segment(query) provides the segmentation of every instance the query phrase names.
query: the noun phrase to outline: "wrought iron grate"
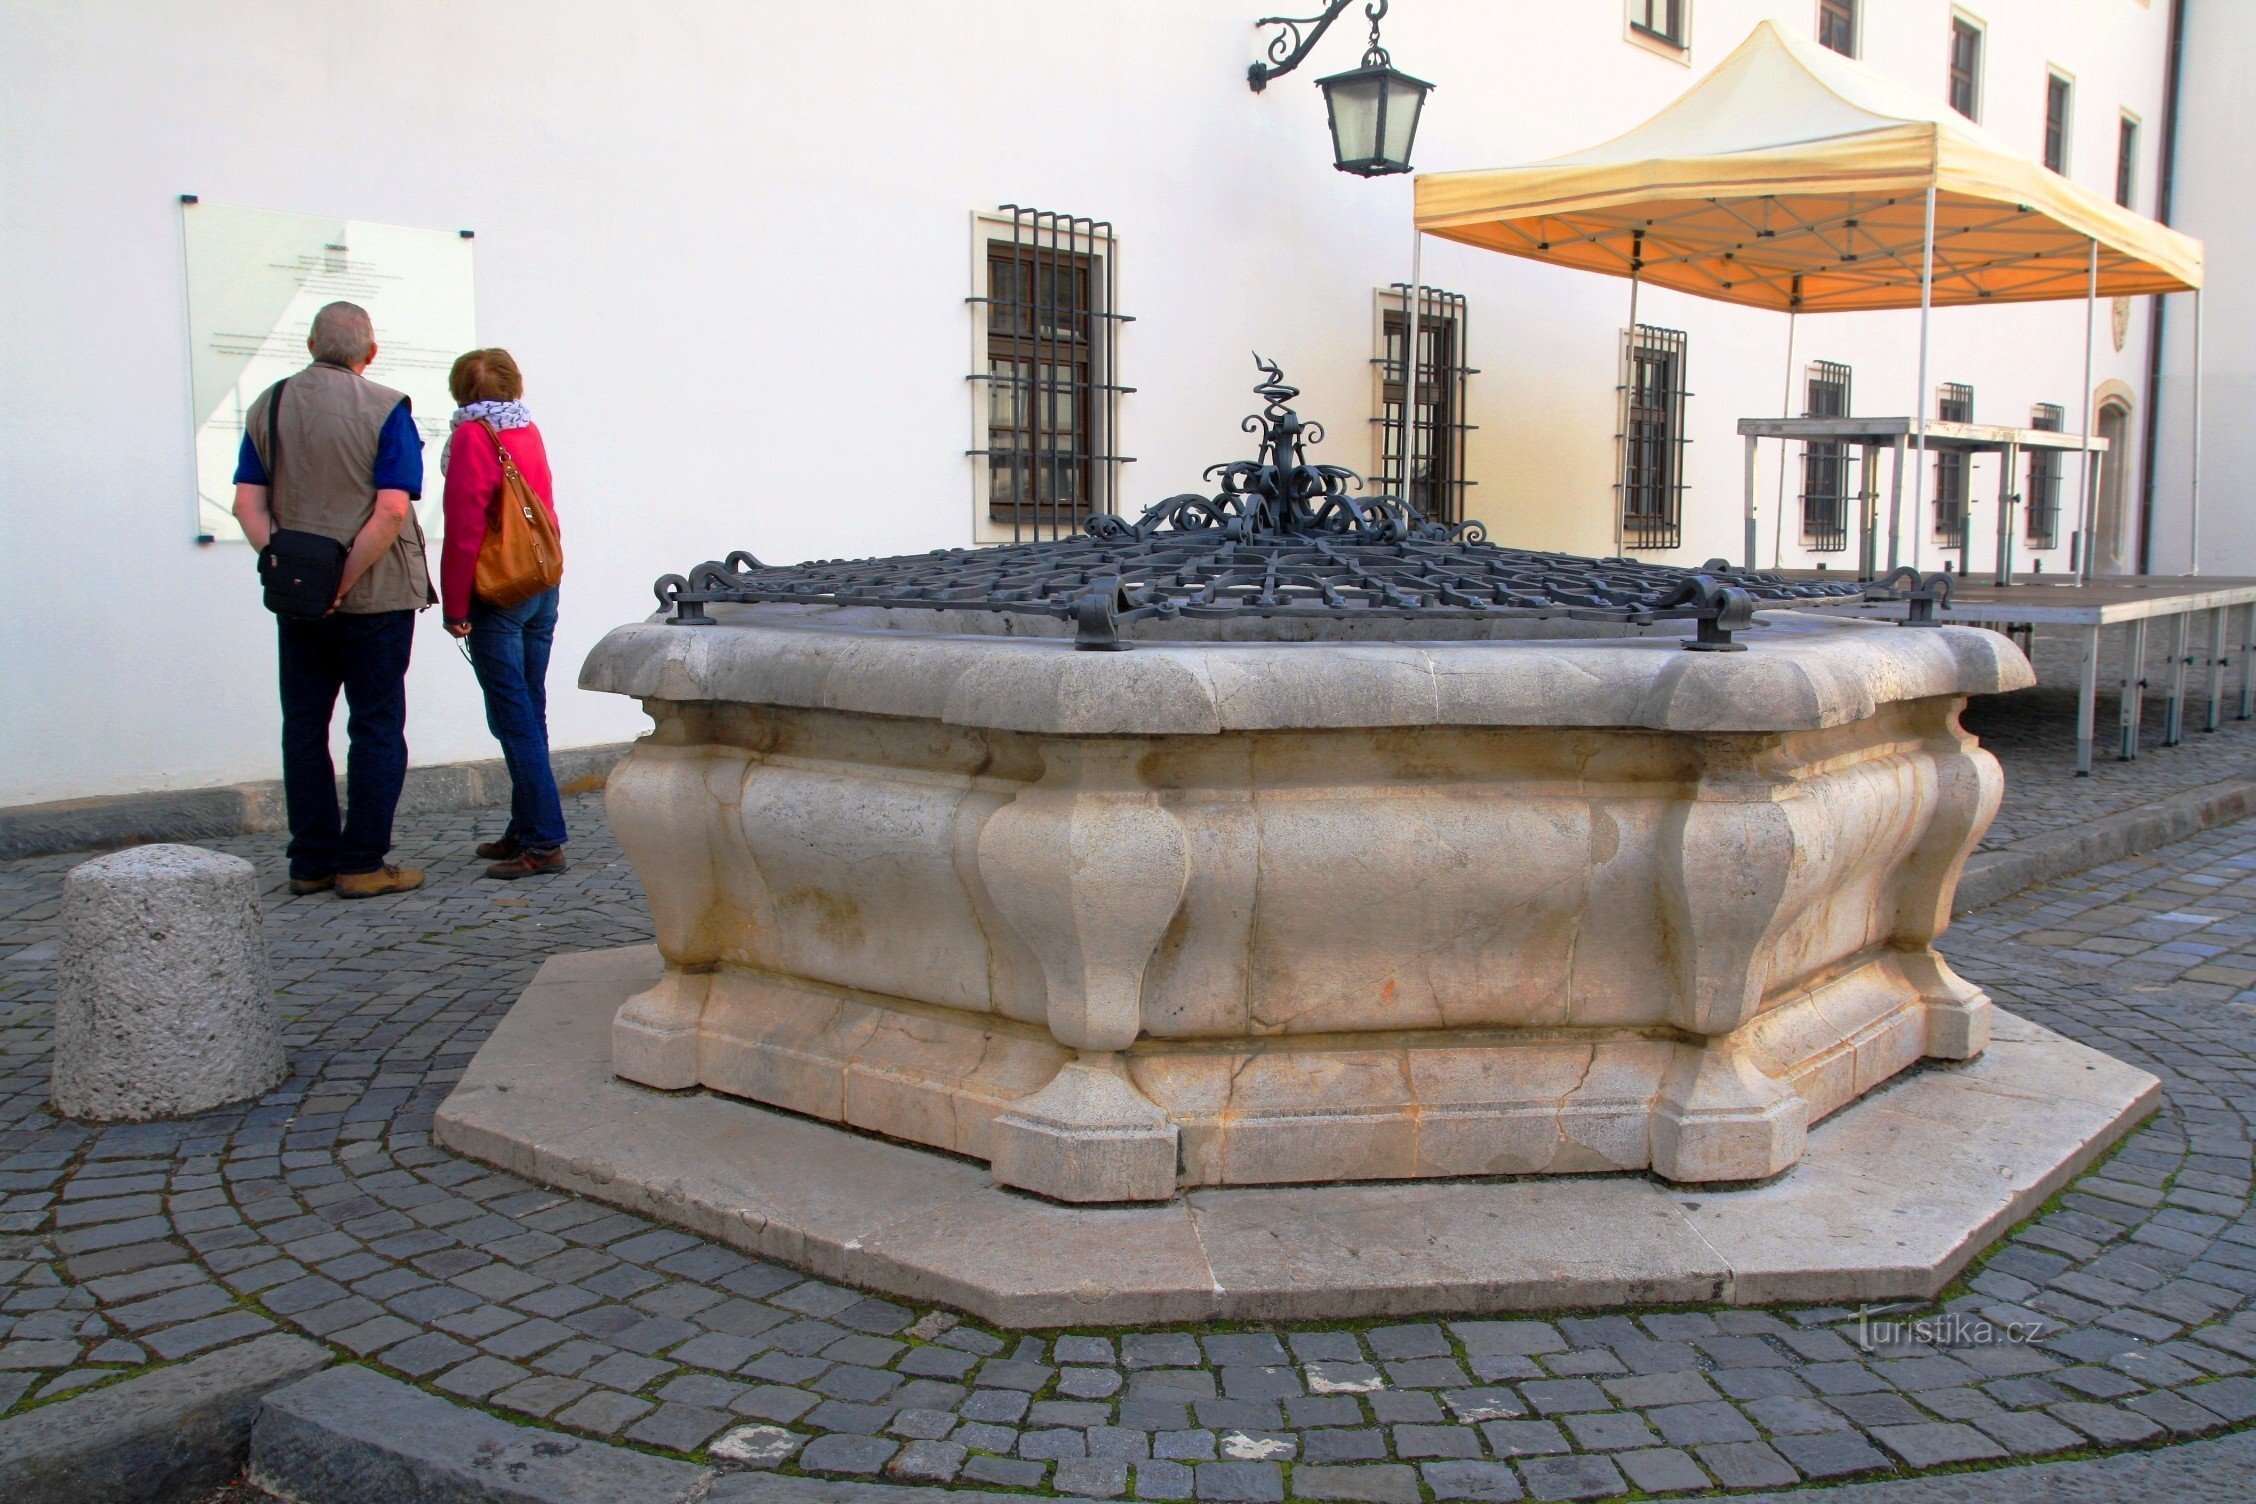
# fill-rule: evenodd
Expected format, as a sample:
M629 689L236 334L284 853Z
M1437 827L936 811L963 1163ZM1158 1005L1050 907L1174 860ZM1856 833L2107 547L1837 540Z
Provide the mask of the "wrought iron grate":
M1132 459L1117 452L1119 397L1133 390L1118 381L1118 327L1133 320L1119 312L1112 224L1106 221L1005 204L997 212L1008 217L1008 236L989 237L985 259L986 291L967 300L986 309L986 368L968 379L983 386L985 446L969 452L986 466L986 521L1007 528L1013 541L1067 536L1117 505L1119 467Z
M1840 440L1810 441L1803 448L1802 534L1804 545L1817 552L1840 552L1848 547L1851 498L1851 463L1848 445ZM1812 362L1808 373L1806 417L1846 417L1851 411L1851 368L1845 364L1826 361Z
M2057 546L2062 469L2060 452L2031 448L2027 457L2025 540L2031 548L2051 548ZM2058 404L2040 403L2032 408L2031 428L2049 431L2061 431L2064 419L2064 409Z
M1622 456L1619 497L1626 548L1665 549L1680 546L1685 464L1687 387L1685 371L1687 344L1685 332L1641 324L1624 336L1624 431L1618 438Z
M1597 560L1491 546L1478 523L1436 523L1394 496L1352 496L1353 471L1306 461L1304 447L1322 441L1321 425L1303 420L1286 404L1298 393L1265 361L1264 412L1246 419L1246 431L1261 435L1261 458L1210 467L1217 494L1184 493L1158 503L1133 524L1112 514L1091 517L1080 536L989 548L772 567L741 551L656 582L656 597L681 625L713 622L703 606L715 603L786 603L1033 615L1073 622L1080 648L1123 648L1123 630L1141 622L1220 620L1277 623L1405 618L1454 621L1565 617L1644 625L1668 619L1698 622L1691 648L1732 649L1731 632L1751 624L1755 603L1854 595L1857 585L1788 580L1712 561L1697 572L1622 558Z
M1965 452L1938 452L1935 458L1933 513L1934 541L1948 549L1966 548L1971 459ZM1973 422L1974 388L1964 383L1946 383L1940 388L1937 418L1947 422Z
M1376 362L1381 376L1380 429L1380 474L1374 478L1383 492L1402 496L1428 517L1449 523L1465 516L1465 491L1475 483L1467 476L1466 435L1476 427L1466 421L1469 377L1479 372L1468 365L1469 311L1464 295L1430 287L1421 288L1416 324L1419 350L1416 377L1416 475L1405 478L1403 466L1403 406L1406 395L1404 348L1410 322L1407 316L1409 285L1397 283L1392 288L1403 307L1386 309L1382 318L1383 350Z

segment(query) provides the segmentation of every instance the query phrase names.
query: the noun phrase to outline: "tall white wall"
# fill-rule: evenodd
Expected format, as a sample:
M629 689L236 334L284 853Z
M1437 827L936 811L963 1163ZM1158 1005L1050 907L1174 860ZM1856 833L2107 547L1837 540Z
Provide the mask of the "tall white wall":
M2171 222L2206 242L2206 282L2202 297L2204 385L2198 568L2211 575L2256 575L2256 504L2249 481L2256 473L2256 425L2249 422L2256 390L2256 203L2250 191L2250 158L2256 147L2256 101L2247 82L2248 59L2256 54L2256 6L2241 0L2187 0L2177 158ZM2191 482L2194 315L2193 298L2177 294L2165 314L2151 568L2166 574L2186 569L2192 549Z
M1204 0L849 0L618 5L605 0L201 0L13 0L0 11L0 349L0 804L273 776L278 767L272 636L243 546L194 547L179 196L476 232L480 338L516 352L553 456L570 554L551 713L558 746L626 738L642 724L631 703L570 688L575 665L605 628L647 611L651 578L742 546L771 561L916 550L971 540L968 212L1009 201L1109 218L1121 233L1125 452L1127 508L1194 485L1205 464L1242 454L1254 349L1280 361L1334 435L1323 457L1367 469L1373 289L1407 275L1409 184L1333 172L1314 76L1353 64L1363 38L1351 14L1307 67L1256 96L1242 82L1263 7ZM1503 541L1600 553L1611 547L1615 362L1627 284L1429 242L1425 276L1471 298L1471 505ZM1690 67L1626 43L1618 1L1413 0L1385 23L1397 62L1438 84L1416 152L1422 169L1466 168L1544 157L1611 135L1666 103L1766 17L1809 32L1817 0L1697 0ZM2151 194L2167 5L2127 0L1990 0L1985 122L2037 152L2047 64L2076 74L2075 177L2110 188L2118 108L2148 120L2141 193ZM1732 421L1781 407L1786 320L1651 290L1640 316L1689 331L1691 486L1681 563L1738 552L1741 456ZM1980 418L2023 422L2032 401L2074 402L2083 349L2080 306L1938 313L1931 379L1974 383ZM1824 358L1852 363L1859 412L1902 411L1914 398L1915 314L1805 317L1793 364ZM411 684L411 743L418 763L493 755L469 673L427 612ZM1923 90L1943 88L1948 0L1868 0L1864 57ZM2100 377L2140 382L2143 307L2119 356L2102 330ZM1995 481L1985 461L1975 479L1980 566ZM1777 452L1762 475L1767 558Z

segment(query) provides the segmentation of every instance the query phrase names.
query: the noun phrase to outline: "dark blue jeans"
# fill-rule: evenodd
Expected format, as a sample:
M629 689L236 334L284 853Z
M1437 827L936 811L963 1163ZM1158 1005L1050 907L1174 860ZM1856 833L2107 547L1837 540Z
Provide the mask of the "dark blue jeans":
M292 838L287 850L292 878L373 872L382 866L391 845L393 819L407 766L405 677L410 660L415 612L401 611L361 614L337 613L315 621L278 617L283 766L287 812ZM340 689L348 705L347 811L341 822L330 742L331 719Z
M474 601L471 610L470 656L484 696L489 728L501 745L512 782L511 815L505 835L531 851L562 847L568 835L550 760L545 713L545 681L557 616L559 591L553 590L506 609Z

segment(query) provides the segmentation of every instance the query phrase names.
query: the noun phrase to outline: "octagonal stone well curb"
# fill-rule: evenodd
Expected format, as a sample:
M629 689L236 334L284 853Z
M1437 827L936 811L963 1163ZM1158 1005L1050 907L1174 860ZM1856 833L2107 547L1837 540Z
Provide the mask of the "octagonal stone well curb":
M611 1074L611 1017L660 972L656 948L641 946L552 957L479 1053L437 1116L435 1139L448 1149L834 1279L1015 1328L1315 1319L1668 1303L1843 1303L1928 1297L2154 1110L2161 1092L2154 1076L2002 1011L1989 1050L1975 1062L1912 1073L1814 1127L1804 1161L1769 1184L1708 1191L1628 1175L1203 1189L1161 1206L1065 1207L997 1186L984 1166L714 1094L652 1091Z

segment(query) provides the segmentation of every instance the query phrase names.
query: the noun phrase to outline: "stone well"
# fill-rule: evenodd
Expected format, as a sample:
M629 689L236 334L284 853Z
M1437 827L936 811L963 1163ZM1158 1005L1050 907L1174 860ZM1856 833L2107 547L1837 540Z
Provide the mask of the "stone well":
M649 892L665 971L616 1013L613 1070L662 1090L703 1087L989 1163L997 1181L1067 1202L1167 1200L1180 1188L1646 1170L1681 1184L1764 1180L1797 1162L1808 1127L1923 1058L1970 1060L1988 1042L1990 1003L1934 952L1964 863L1998 806L2000 768L1958 725L1964 698L2033 682L2018 650L1980 629L1888 627L1754 607L1847 591L1710 565L1701 573L1502 549L1390 499L1349 496L1349 472L1305 461L1306 425L1270 367L1261 459L1219 467L1221 494L1168 499L1135 523L1100 515L1077 534L1005 548L770 569L744 553L658 584L674 615L613 631L587 660L582 686L639 698L656 725L610 778L610 820Z
M1162 1199L1187 1186L1652 1170L1675 1182L1755 1181L1794 1164L1809 1126L1924 1057L1967 1060L1988 1041L1990 1003L1934 952L1962 866L1998 806L1999 766L1957 724L1964 697L2029 684L2029 667L2004 637L1967 627L1917 630L1778 613L1741 653L1687 654L1679 637L1418 642L1147 642L1120 653L1077 653L1067 641L904 629L890 612L751 604L695 630L655 621L614 631L587 662L583 686L638 697L656 724L610 779L610 820L648 890L666 971L616 1016L614 1070L649 1087L704 1087L989 1162L1000 1181L1069 1201Z

